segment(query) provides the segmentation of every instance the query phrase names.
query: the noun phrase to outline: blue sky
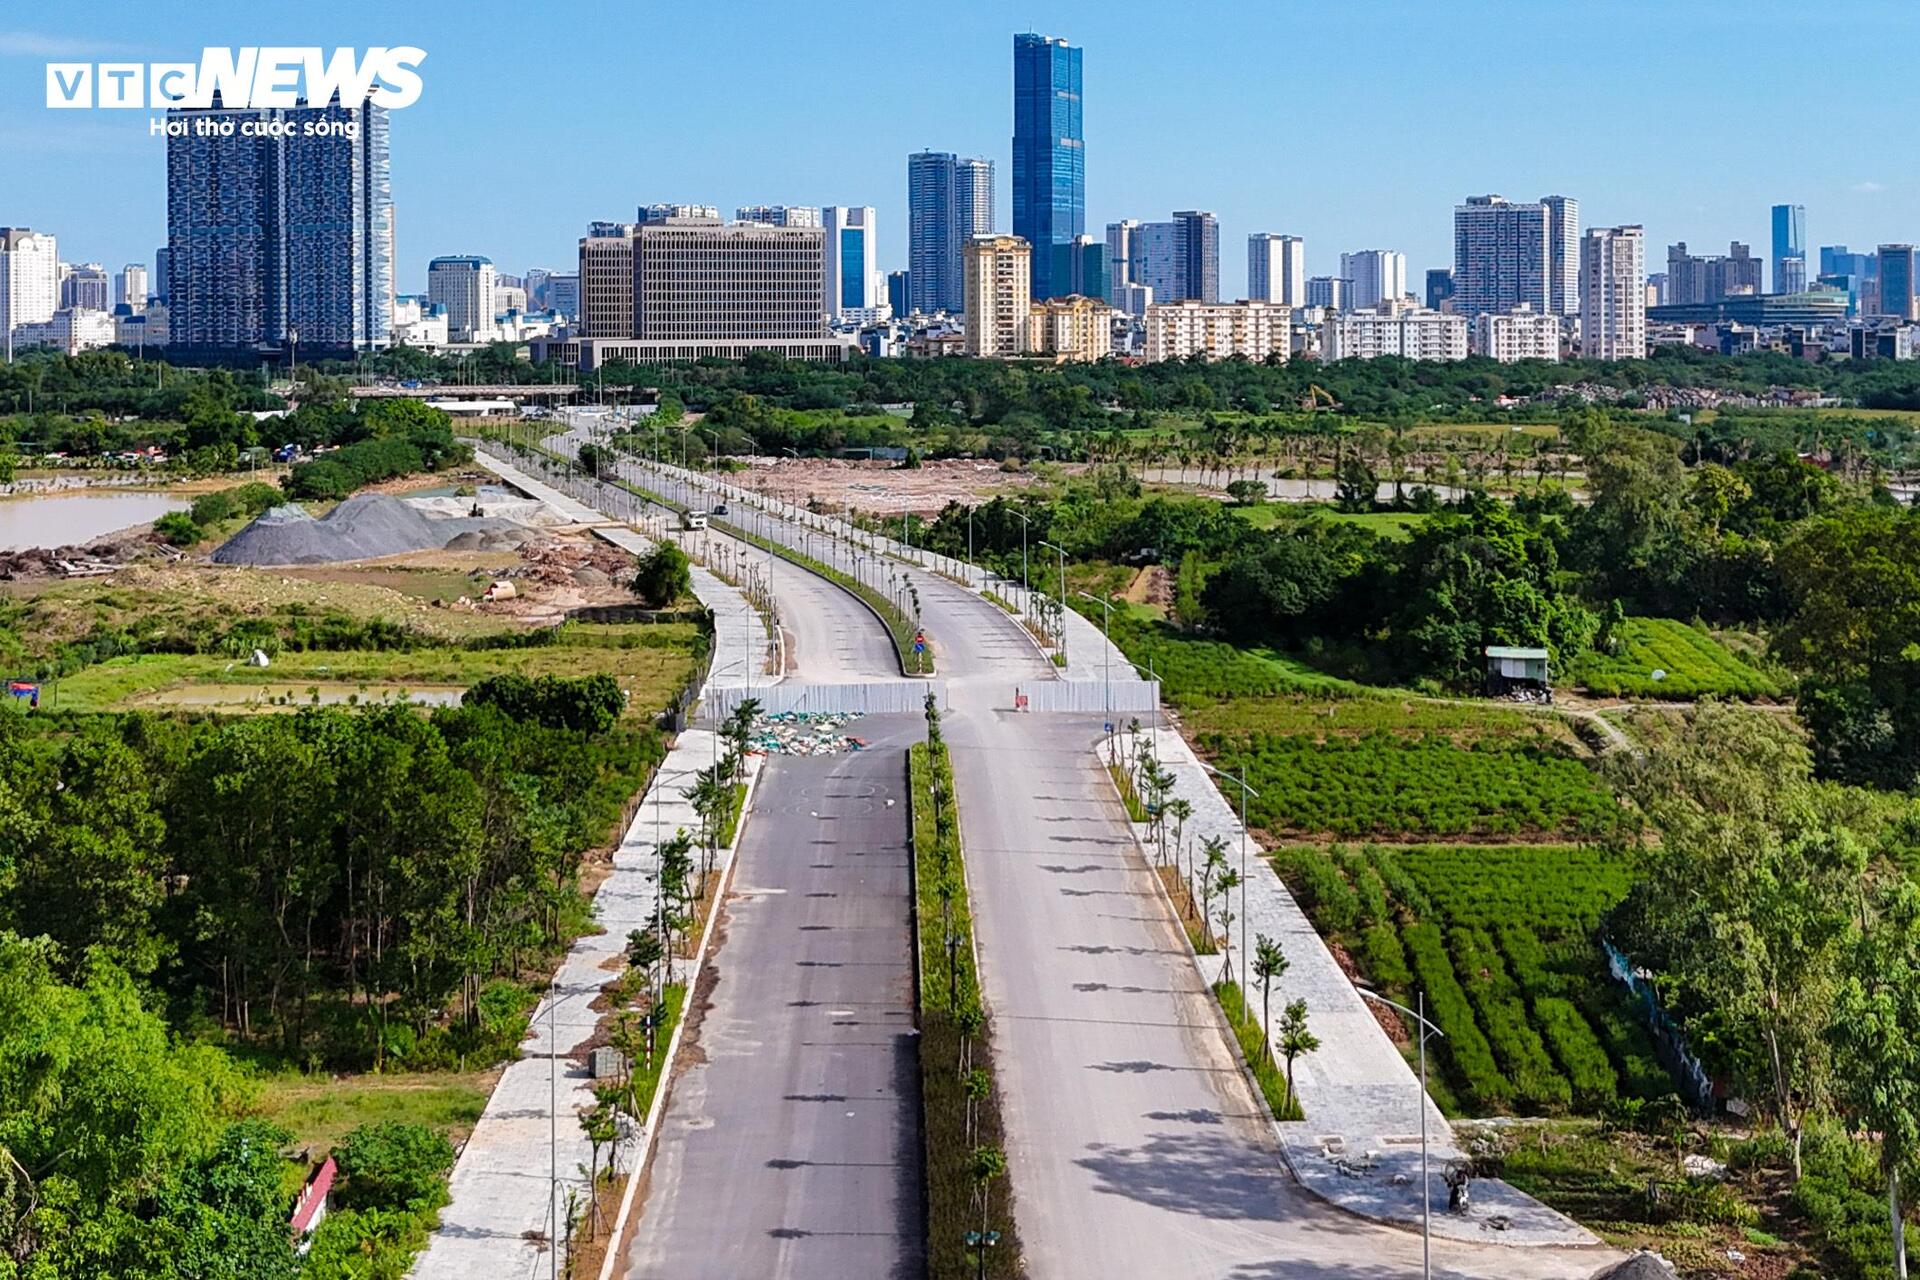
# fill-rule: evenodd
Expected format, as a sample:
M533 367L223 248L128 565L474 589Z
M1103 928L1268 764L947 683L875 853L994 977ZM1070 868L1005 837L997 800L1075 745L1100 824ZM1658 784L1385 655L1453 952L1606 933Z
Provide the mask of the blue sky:
M877 205L884 267L905 266L905 155L921 147L987 155L998 162L1002 227L1007 220L1012 33L1032 29L1084 46L1089 231L1122 217L1161 218L1174 208L1212 208L1222 221L1222 293L1243 291L1245 235L1256 230L1306 235L1310 273L1331 273L1340 251L1383 246L1408 253L1410 284L1451 259L1451 206L1470 193L1576 195L1586 224L1644 223L1653 260L1674 240L1721 253L1737 237L1765 255L1770 203L1805 203L1810 244L1920 240L1920 180L1899 137L1911 112L1920 7L1907 0L1744 0L1338 0L1222 0L829 5L723 0L564 5L489 0L95 2L0 11L0 222L54 231L68 260L148 261L165 234L164 144L146 135L147 111L46 111L47 60L195 60L202 45L416 45L428 51L423 99L394 117L392 140L402 291L423 291L426 260L440 253L484 252L506 271L567 266L588 219L627 217L644 200Z

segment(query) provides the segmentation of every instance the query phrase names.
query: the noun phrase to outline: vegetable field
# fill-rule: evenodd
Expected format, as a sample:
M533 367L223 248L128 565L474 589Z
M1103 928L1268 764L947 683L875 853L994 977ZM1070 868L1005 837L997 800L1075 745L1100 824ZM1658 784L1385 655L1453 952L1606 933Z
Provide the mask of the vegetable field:
M1709 696L1749 699L1776 699L1784 693L1783 681L1725 646L1705 630L1673 619L1656 618L1627 618L1621 630L1619 654L1590 653L1579 660L1570 674L1596 696L1688 700ZM1655 670L1665 673L1659 680L1653 677Z
M1203 752L1224 770L1243 770L1259 795L1248 812L1253 824L1279 836L1530 838L1598 834L1617 821L1618 808L1597 776L1562 746L1543 741L1480 741L1464 747L1438 732L1410 738L1377 728L1361 736L1320 738L1300 733L1203 734L1199 741Z
M1275 854L1276 865L1323 933L1343 944L1376 984L1401 997L1424 991L1430 1015L1447 1037L1435 1044L1445 1088L1436 1095L1462 1109L1485 1114L1595 1112L1623 1096L1660 1096L1672 1089L1644 1031L1608 974L1593 935L1601 918L1626 891L1628 869L1621 855L1593 846L1422 846L1392 850L1370 845L1361 849L1294 847Z

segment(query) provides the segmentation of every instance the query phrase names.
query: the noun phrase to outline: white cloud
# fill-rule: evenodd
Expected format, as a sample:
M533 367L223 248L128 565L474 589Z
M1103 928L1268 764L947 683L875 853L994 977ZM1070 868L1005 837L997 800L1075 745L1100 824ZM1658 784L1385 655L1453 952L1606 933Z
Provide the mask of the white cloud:
M1854 184L1850 187L1851 191L1861 194L1876 194L1885 190L1884 184L1874 180L1865 180Z

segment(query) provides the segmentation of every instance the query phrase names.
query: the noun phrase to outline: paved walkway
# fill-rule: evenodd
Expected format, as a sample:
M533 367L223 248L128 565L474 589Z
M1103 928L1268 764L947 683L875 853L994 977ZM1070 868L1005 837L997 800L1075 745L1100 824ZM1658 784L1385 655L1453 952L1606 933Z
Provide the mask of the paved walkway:
M1303 997L1321 1048L1295 1062L1296 1087L1306 1121L1274 1125L1290 1165L1305 1186L1345 1209L1405 1225L1419 1223L1421 1100L1426 1112L1434 1235L1479 1242L1492 1237L1514 1244L1587 1245L1597 1239L1574 1223L1503 1183L1489 1179L1475 1181L1472 1212L1460 1216L1447 1211L1448 1191L1440 1175L1448 1160L1460 1157L1449 1123L1419 1088L1418 1079L1255 843L1248 841L1244 889L1231 904L1236 918L1225 951L1237 983L1243 971L1242 943L1266 934L1280 943L1290 965L1272 992L1272 1008ZM1161 729L1155 739L1158 757L1176 780L1173 792L1194 807L1182 831L1187 858L1211 835L1226 842L1231 867L1241 868L1242 828L1235 806L1206 773L1189 744L1175 730ZM1215 956L1193 959L1208 984L1219 978L1223 959ZM1136 738L1117 734L1120 759L1132 759ZM1351 1164L1372 1155L1372 1172L1352 1172ZM1257 980L1250 975L1249 999L1258 1001Z
M614 857L612 874L594 896L594 917L602 931L577 940L537 1009L519 1058L507 1066L453 1171L450 1203L410 1273L416 1280L529 1280L545 1263L549 1238L570 1190L585 1186L579 1170L591 1153L576 1116L594 1101L581 1047L593 1035L600 1015L589 1007L605 983L617 976L628 933L649 923L656 902L657 843L681 829L696 830L700 821L683 794L723 751L714 733L699 728L681 733L654 778ZM694 590L716 617L716 655L707 688L739 683L749 655L764 652L752 639L766 634L764 625L740 593L703 570L695 570ZM568 513L605 517L503 459L477 450L479 460L511 485ZM647 545L628 529L606 529L611 540L638 540L643 552Z

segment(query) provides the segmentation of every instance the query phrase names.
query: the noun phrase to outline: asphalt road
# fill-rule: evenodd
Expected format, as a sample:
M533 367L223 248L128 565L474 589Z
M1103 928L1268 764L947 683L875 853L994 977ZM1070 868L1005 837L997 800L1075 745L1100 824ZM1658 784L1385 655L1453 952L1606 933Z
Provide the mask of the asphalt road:
M1422 1273L1419 1235L1345 1214L1301 1188L1289 1174L1263 1108L1239 1070L1224 1021L1201 984L1096 756L1099 718L1011 711L1013 687L1055 675L1009 615L972 593L931 573L914 571L929 633L936 639L951 706L945 729L954 762L985 994L995 1022L994 1060L1005 1113L1011 1181L1028 1274L1041 1280L1173 1275L1215 1280L1410 1280ZM1438 1242L1433 1249L1434 1275L1492 1280L1582 1280L1617 1254ZM871 1274L830 1268L809 1275Z
M629 1277L728 1280L744 1277L912 1277L923 1270L919 1095L912 995L913 976L904 745L919 727L917 716L862 720L869 750L827 757L771 757L760 778L710 972L714 977L691 1065L672 1086L646 1194L629 1248Z

